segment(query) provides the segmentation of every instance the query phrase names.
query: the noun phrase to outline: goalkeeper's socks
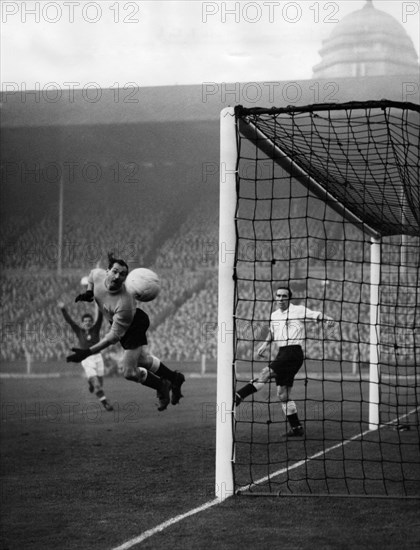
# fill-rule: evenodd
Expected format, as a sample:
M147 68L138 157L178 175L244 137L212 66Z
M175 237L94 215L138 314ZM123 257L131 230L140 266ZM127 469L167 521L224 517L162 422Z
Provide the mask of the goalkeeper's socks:
M146 371L147 375L146 376L141 382L141 384L156 390L160 390L162 386L162 382L161 378L160 378L151 372L150 371Z
M258 391L252 383L248 383L235 393L242 400L254 393Z
M159 366L155 374L161 378L165 378L171 382L176 382L177 380L177 372L173 371L167 367L161 362L160 362Z

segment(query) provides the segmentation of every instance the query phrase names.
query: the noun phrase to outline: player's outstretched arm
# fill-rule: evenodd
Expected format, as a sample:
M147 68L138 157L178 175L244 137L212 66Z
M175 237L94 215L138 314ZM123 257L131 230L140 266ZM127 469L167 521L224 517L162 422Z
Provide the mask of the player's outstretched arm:
M69 325L73 328L73 330L77 332L78 326L76 322L74 321L66 310L64 302L60 301L57 304L62 313L64 318Z
M69 362L79 362L83 360L87 357L91 355L96 354L108 347L117 343L121 339L111 330L97 343L92 346L88 349L72 348L73 354L67 356L66 361Z

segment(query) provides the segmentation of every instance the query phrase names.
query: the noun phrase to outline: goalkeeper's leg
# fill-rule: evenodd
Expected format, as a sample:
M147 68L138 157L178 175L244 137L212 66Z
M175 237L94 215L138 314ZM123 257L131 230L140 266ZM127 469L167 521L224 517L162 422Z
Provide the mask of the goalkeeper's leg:
M257 378L252 380L247 384L237 391L235 395L235 405L238 406L245 398L261 389L274 375L273 371L267 366L262 369L262 370Z
M124 376L127 380L136 382L156 390L158 399L159 401L158 410L161 411L165 410L170 402L170 396L169 392L171 387L169 381L156 375L156 374L140 365L147 363L147 355L143 347L141 346L133 350L125 350L123 357L121 362Z
M174 405L178 404L180 400L183 396L181 392L181 387L185 381L185 376L181 373L170 369L157 357L143 353L139 358L138 365L146 369L160 377L169 381L171 385L171 393L172 391L171 403Z

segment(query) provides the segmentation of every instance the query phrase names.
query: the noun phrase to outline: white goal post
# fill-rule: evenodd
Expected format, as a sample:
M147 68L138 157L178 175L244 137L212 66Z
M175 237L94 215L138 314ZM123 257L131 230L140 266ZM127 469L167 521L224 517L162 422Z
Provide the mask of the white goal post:
M235 220L236 198L236 163L237 159L235 114L234 109L229 107L221 111L220 124L220 199L219 222L219 285L217 359L217 398L216 443L216 497L221 501L228 497L233 495L233 403L233 342L234 320L233 316L234 280Z
M220 198L219 221L219 244L218 315L217 378L216 454L216 482L215 489L216 497L221 501L233 495L234 488L233 473L233 366L234 356L234 321L233 312L234 290L234 254L236 237L235 232L236 186L236 164L237 160L236 139L236 129L234 108L226 108L221 112L220 135Z
M235 216L237 201L236 190L237 152L237 142L235 109L230 107L221 111L220 124L220 200L219 223L219 258L218 331L216 444L216 465L215 488L216 497L221 501L234 494L234 410L233 401L235 364L234 366L234 341L235 321L234 317L235 269L235 253L236 239ZM369 381L369 430L376 430L379 426L379 344L380 340L379 309L380 264L381 260L381 242L376 231L371 231L370 290L370 358ZM281 158L286 159L285 169L290 170L302 181L308 184L308 176L304 174L299 178L300 169L279 150L271 150L277 159ZM311 188L316 194L317 184L311 181ZM325 199L325 193L320 189L318 195ZM349 213L345 212L346 216L353 221ZM369 228L364 224L365 230Z

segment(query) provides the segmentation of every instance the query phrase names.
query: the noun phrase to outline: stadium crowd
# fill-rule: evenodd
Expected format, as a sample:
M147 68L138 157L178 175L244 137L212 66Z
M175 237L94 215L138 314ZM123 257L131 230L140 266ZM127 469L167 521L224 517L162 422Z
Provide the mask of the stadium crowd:
M161 202L154 207L148 202L116 197L109 209L110 197L105 194L95 207L85 201L68 204L64 213L63 230L62 272L57 274L57 238L58 216L51 204L46 204L44 210L23 216L7 213L1 220L1 259L0 296L2 307L2 320L0 360L4 362L24 359L28 352L35 361L62 361L75 342L71 329L65 324L56 302L63 301L74 319L79 319L86 310L94 312L91 304L74 304L74 298L80 290L81 279L95 266L104 266L108 250L126 259L130 267L150 267L160 275L162 290L157 299L143 306L151 318L149 337L151 352L166 359L181 361L198 360L204 354L211 359L216 358L218 333L217 318L218 211L216 194L193 198L194 207L170 196L171 208ZM315 250L319 251L318 237L306 244L305 254L296 255L297 242L285 240L278 251L281 267L294 263L301 267L286 274L296 288L294 301L324 312L338 321L334 330L326 333L314 328L308 334L307 357L351 360L356 349L367 353L369 338L369 280L364 280L361 264L364 253L355 239L329 257L311 258ZM284 275L273 276L269 266L264 278L255 280L252 272L237 280L237 301L238 357L249 361L263 337L273 306L271 280L284 280ZM311 261L314 267L320 262L329 278L308 276ZM394 324L403 326L405 310L394 311ZM238 250L245 264L250 260L250 248ZM109 356L119 355L116 347ZM351 256L355 259L352 267L348 261ZM389 276L389 284L398 284L393 279ZM266 259L267 247L262 257L253 259Z
M162 347L168 358L197 356L200 340L199 327L194 350L188 350L189 343L182 343L184 329L156 329L160 326L172 325L177 328L189 323L189 333L201 325L198 314L192 319L190 310L183 305L194 303L196 312L200 309L201 296L208 282L216 279L217 249L214 244L217 237L217 217L211 216L215 206L206 201L189 215L174 215L178 207L172 200L171 209L151 208L150 203L131 202L117 197L111 210L100 201L98 208L92 208L90 204L68 204L64 216L61 261L61 273L58 274L57 239L58 215L48 203L42 211L23 215L7 214L1 219L1 258L0 297L2 305L2 320L0 361L22 360L29 355L36 361L62 361L75 342L72 332L64 321L57 305L57 301L63 301L72 317L77 321L86 310L94 313L90 304L74 304L74 298L80 291L81 280L94 266L106 267L106 256L109 250L126 260L131 269L142 266L151 268L158 272L161 280L161 294L151 303L141 305L151 317L150 340L155 349Z

